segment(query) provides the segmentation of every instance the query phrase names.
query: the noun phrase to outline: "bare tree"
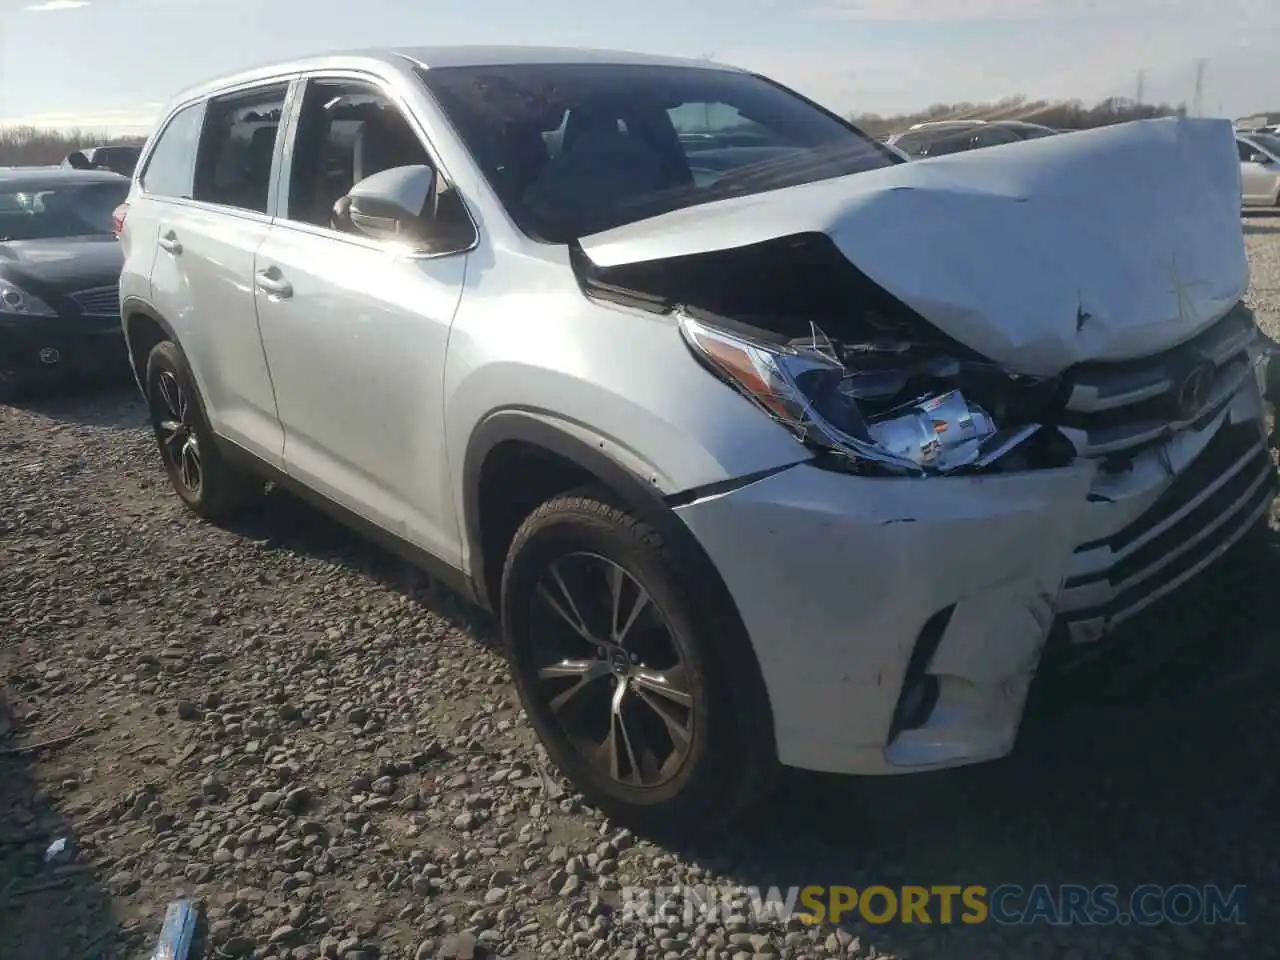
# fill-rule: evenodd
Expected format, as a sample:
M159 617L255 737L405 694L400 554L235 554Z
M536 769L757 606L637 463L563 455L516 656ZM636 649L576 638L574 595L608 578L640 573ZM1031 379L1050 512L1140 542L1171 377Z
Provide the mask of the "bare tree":
M93 146L141 144L142 138L103 135L95 132L75 129L67 130L54 130L24 126L0 129L0 166L18 166L58 164L73 150Z

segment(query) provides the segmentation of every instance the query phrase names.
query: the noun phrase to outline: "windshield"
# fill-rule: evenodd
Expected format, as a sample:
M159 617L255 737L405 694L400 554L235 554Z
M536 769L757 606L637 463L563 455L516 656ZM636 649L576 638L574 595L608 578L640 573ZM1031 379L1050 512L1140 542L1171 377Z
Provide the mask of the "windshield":
M130 185L128 181L114 182L17 185L0 182L0 241L51 239L101 235L113 236L111 216L115 208L126 199Z
M514 220L528 235L551 242L561 242L685 207L856 173L901 162L891 152L832 114L763 78L734 71L694 67L606 64L523 64L486 67L434 68L420 73Z

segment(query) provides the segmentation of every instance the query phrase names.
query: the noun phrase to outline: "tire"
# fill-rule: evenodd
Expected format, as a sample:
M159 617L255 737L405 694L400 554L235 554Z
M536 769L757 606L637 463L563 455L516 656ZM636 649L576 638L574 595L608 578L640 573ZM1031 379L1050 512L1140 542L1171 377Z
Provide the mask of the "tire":
M163 464L175 493L192 512L203 518L212 519L226 515L250 502L263 492L266 483L226 460L218 448L215 436L206 418L190 368L179 347L171 341L162 341L151 350L146 365L146 396L150 418ZM190 469L194 461L195 474Z
M710 585L682 563L656 530L613 503L606 492L585 490L556 497L537 508L520 526L509 550L503 574L501 600L503 640L522 704L553 762L592 805L620 823L675 839L726 827L752 809L763 796L777 766L771 752L743 732L714 640L714 619L699 601L711 593ZM629 732L609 740L618 715ZM677 746L677 728L688 732L683 752ZM674 727L663 721L655 703L677 722ZM588 625L589 643L571 623ZM609 622L626 625L609 638ZM687 695L687 708L676 701L679 692ZM560 614L546 598L557 597ZM672 682L654 686L660 675ZM603 742L596 752L584 745Z

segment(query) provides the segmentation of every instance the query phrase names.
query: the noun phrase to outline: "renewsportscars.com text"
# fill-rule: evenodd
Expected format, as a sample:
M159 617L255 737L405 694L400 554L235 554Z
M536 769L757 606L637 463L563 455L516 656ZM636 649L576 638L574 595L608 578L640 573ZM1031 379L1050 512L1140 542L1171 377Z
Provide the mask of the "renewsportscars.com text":
M661 924L677 918L684 924L743 921L759 924L785 923L794 917L809 925L857 920L875 924L903 924L1102 925L1196 925L1246 922L1246 890L1243 886L1143 885L1124 890L1114 885L1006 885L990 887L980 885L810 886L785 888L725 887L705 885L622 888L621 918L632 922Z

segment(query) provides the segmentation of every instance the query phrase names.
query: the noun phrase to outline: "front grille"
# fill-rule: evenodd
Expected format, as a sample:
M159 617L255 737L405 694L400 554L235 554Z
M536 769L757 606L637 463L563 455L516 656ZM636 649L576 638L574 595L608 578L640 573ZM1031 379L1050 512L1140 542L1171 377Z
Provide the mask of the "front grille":
M91 316L106 317L118 317L120 312L119 290L116 286L87 289L71 294L70 298L77 304L84 314Z
M1133 361L1081 364L1065 377L1066 404L1058 426L1080 456L1090 458L1128 456L1163 441L1180 430L1201 427L1213 420L1253 375L1254 358L1251 351L1261 338L1251 313L1242 303L1197 337L1161 354Z
M1182 584L1219 556L1265 513L1277 491L1277 474L1256 422L1224 425L1199 455L1145 513L1107 538L1083 544L1076 549L1074 569L1089 571L1069 576L1060 599L1065 621L1078 640L1088 640L1133 615Z

